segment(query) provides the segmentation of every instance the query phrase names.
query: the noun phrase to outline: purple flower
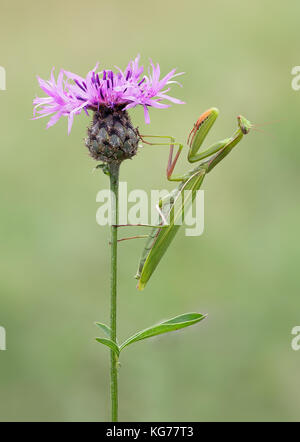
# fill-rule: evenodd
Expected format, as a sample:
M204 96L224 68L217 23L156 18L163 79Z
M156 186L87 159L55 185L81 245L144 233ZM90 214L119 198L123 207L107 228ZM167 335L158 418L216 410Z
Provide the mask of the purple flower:
M100 106L112 108L122 105L124 110L132 108L138 105L143 105L146 123L150 123L148 107L165 108L171 106L162 102L163 99L173 103L184 104L181 100L166 95L170 91L169 85L173 83L180 84L173 79L181 74L174 69L160 80L160 67L158 63L155 67L152 61L147 75L143 74L144 68L139 65L140 55L134 60L129 62L127 67L123 72L119 67L116 72L110 70L97 71L98 65L83 78L73 73L64 70L60 71L56 83L52 68L50 80L46 81L38 77L38 81L41 88L48 96L43 98L37 97L33 100L34 108L34 119L52 115L48 123L47 128L55 124L61 116L68 116L68 132L69 134L73 123L74 115L79 114L84 110L88 115L88 110L98 110Z

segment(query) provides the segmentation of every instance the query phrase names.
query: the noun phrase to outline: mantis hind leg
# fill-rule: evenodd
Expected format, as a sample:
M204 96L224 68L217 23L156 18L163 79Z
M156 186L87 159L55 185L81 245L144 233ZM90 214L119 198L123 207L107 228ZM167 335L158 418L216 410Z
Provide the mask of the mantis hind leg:
M173 204L175 200L178 195L178 189L175 189L163 197L161 197L155 207L156 210L159 216L159 224L141 224L143 223L135 224L116 224L112 226L116 227L150 227L154 229L162 229L169 226L166 220L168 216Z

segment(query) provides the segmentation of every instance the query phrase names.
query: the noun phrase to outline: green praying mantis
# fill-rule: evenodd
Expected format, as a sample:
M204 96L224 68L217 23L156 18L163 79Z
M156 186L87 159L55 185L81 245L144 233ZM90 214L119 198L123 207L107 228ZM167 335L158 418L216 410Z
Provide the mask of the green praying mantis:
M218 163L228 155L231 151L242 139L244 135L248 134L253 125L252 123L242 116L237 116L238 127L232 137L224 139L215 143L203 152L199 151L208 133L217 119L219 112L217 108L211 108L202 114L198 119L188 137L187 143L189 148L187 158L190 163L201 162L193 169L182 175L174 175L173 173L175 166L183 148L183 144L176 143L174 137L147 136L153 138L169 138L169 143L146 143L151 145L168 146L170 147L169 155L166 172L167 179L170 181L179 182L178 187L165 197L159 200L157 209L163 221L158 225L145 225L152 228L141 256L138 269L136 276L138 280L137 289L143 290L174 238L180 227L181 222L178 222L183 216L189 205L193 203L197 192L200 188L206 174L210 172ZM174 159L173 160L174 149L176 145L178 149ZM188 191L188 198L183 198L184 191ZM169 222L164 221L168 215ZM144 141L145 136L141 136L142 141Z

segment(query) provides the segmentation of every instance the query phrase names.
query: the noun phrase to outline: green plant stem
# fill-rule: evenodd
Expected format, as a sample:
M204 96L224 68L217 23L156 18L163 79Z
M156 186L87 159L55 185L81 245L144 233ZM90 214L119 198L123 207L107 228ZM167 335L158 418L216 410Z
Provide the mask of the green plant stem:
M111 336L111 341L117 342L117 246L118 228L114 225L118 225L118 199L119 177L119 171L120 163L112 163L110 166L110 187L115 197L111 209L111 218L112 222L111 229L111 292L110 296L111 302L110 318ZM111 379L110 377L111 395L111 418L112 422L118 422L118 368L117 366L118 362L116 354L111 349L111 367L110 371Z

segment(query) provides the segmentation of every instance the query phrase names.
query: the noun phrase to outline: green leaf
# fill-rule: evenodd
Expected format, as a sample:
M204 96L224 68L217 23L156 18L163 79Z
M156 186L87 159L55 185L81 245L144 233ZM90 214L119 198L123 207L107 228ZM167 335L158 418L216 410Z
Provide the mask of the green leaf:
M207 316L201 314L195 313L188 313L186 314L180 315L168 320L162 322L139 332L129 338L119 347L120 351L127 346L135 342L161 334L173 331L190 326L199 322Z
M111 331L110 327L105 324L98 322L95 323L95 324L102 329L102 330L110 339L111 335Z
M116 354L119 358L120 350L117 344L111 340L110 339L102 338L96 338L96 341L107 346L116 353Z

